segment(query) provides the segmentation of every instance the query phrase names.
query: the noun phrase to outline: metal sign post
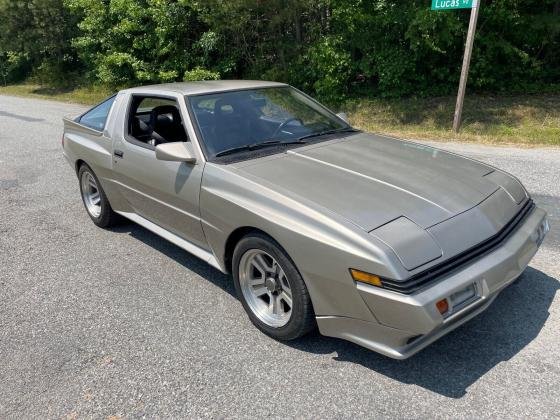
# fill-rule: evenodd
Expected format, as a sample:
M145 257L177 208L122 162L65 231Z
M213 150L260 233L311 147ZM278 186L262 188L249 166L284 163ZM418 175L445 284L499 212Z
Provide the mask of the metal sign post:
M458 132L460 127L465 93L473 45L474 38L477 22L480 7L479 0L473 0L472 5L470 20L466 42L461 74L453 123L453 131Z
M432 0L431 10L447 10L471 8L471 13L462 67L456 105L453 124L453 130L458 133L461 123L461 119L464 99L472 51L474 38L477 22L480 6L480 0Z

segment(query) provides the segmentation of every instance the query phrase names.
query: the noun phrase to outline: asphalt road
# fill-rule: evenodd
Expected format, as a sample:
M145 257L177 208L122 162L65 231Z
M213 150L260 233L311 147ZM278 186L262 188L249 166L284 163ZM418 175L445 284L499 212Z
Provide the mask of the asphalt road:
M489 310L407 361L392 360L346 342L314 335L289 344L278 343L257 331L249 322L235 296L230 279L166 241L131 223L114 230L98 229L90 222L82 205L75 175L61 154L61 116L84 109L78 106L46 101L0 96L0 418L169 417L306 417L321 418L388 417L551 418L560 416L560 173L560 149L522 149L450 144L438 145L502 167L520 177L538 204L549 212L553 230L520 281L504 291Z

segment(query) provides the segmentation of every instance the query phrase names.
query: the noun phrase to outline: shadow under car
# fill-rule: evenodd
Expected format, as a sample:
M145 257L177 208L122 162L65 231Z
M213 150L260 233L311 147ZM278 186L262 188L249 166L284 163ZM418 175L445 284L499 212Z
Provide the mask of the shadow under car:
M466 389L499 363L510 359L536 338L549 316L549 308L560 285L559 281L536 269L528 267L516 282L505 289L485 312L440 339L407 360L391 359L346 341L322 336L317 332L284 344L296 349L316 354L336 353L335 361L356 363L400 382L417 385L447 397L459 398L466 394ZM112 231L128 234L171 258L188 269L203 277L234 297L235 293L232 278L226 275L166 240L135 224L127 224L116 228Z

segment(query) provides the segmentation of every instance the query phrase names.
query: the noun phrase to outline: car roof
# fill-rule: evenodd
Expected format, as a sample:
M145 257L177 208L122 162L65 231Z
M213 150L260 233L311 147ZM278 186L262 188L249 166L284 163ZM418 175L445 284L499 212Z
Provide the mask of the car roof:
M265 81L243 80L215 80L209 81L184 82L150 85L132 88L124 90L123 92L134 93L152 93L156 94L175 93L179 93L185 95L194 95L247 89L272 87L289 86L286 84L277 82Z

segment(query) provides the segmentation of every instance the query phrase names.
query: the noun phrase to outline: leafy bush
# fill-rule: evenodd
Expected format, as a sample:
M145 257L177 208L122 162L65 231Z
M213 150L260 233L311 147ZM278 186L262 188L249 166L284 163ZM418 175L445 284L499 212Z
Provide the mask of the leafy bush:
M214 80L220 80L220 73L216 72L199 67L197 67L191 70L187 70L184 74L183 81L193 81Z
M31 67L29 58L26 53L20 52L8 51L4 52L0 51L0 76L1 80L4 85L10 83L22 81L28 73Z
M143 63L128 53L115 53L117 52L101 57L97 65L97 76L100 81L110 86L121 86L130 84L132 81L145 79L149 81L149 77L146 77L146 73L143 69Z
M314 82L312 86L317 95L329 103L338 103L344 98L348 90L349 82L351 74L351 57L349 52L344 50L341 38L337 37L327 37L310 48L305 56L303 61L307 64L306 76Z
M90 84L100 83L111 86L219 78L262 78L289 82L329 102L364 95L385 97L443 95L454 93L457 88L469 16L469 10L435 12L430 10L428 0L395 1L381 0L204 0L0 0L0 76L5 84L33 75L39 82L57 86L80 78ZM551 91L560 86L560 0L498 0L482 2L469 79L469 90L498 92Z

